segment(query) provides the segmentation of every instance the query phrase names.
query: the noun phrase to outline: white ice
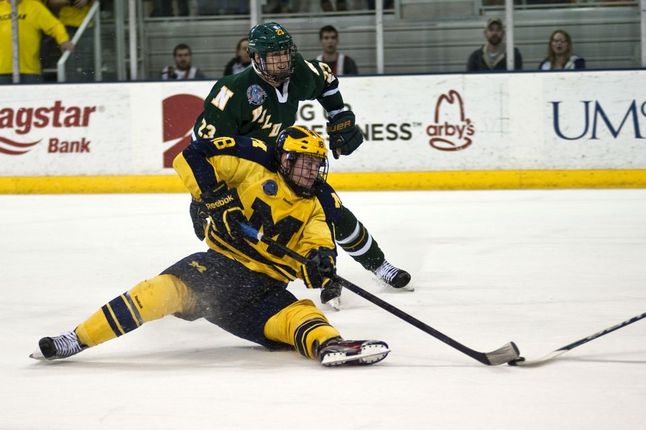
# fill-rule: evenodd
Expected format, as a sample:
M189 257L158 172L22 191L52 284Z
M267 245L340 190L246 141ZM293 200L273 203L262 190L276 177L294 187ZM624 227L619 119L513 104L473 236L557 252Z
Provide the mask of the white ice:
M346 290L341 312L325 311L346 338L377 338L389 342L393 353L378 365L359 368L325 368L292 352L270 352L227 333L203 320L191 323L170 317L152 322L127 335L60 362L38 362L28 358L40 337L70 330L106 302L188 254L204 248L193 235L188 212L187 194L0 196L0 429L456 429L646 429L646 321L641 321L568 352L550 364L537 368L487 367ZM341 275L473 349L488 352L514 340L525 357L534 358L646 311L646 190L410 192L341 193L345 202L368 227L393 263L412 272L416 292L395 292L376 283L372 276L342 252L338 269ZM289 288L299 297L317 299L317 293L295 285Z

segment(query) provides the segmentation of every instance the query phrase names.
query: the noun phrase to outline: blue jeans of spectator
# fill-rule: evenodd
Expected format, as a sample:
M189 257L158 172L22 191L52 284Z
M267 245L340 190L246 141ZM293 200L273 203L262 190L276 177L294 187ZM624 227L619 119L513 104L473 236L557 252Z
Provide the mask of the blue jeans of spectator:
M42 79L41 75L27 74L20 74L20 84L35 84L42 83ZM13 74L0 74L0 85L7 84L13 84Z

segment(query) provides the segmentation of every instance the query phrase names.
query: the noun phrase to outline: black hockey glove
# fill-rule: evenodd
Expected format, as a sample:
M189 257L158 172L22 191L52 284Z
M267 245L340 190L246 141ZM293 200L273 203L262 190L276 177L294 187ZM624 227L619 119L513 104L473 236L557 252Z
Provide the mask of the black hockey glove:
M303 280L308 288L326 288L326 286L332 282L331 277L336 273L336 257L335 252L333 249L321 247L309 253L307 261L303 267Z
M189 210L195 234L200 241L203 241L205 238L205 230L207 226L209 214L204 203L203 202L192 199Z
M341 296L342 286L333 280L327 284L321 291L320 296L321 303L324 304L328 303L329 301L337 298Z
M243 212L243 206L239 198L238 192L235 188L229 189L225 183L219 183L213 191L207 192L202 194L202 199L207 210L218 232L222 234L225 240L232 243L241 241L245 236L240 223L249 223Z
M327 132L330 138L329 147L335 159L338 159L340 155L349 155L357 149L363 142L363 136L360 130L355 124L355 114L351 111L343 111L334 116L327 124Z

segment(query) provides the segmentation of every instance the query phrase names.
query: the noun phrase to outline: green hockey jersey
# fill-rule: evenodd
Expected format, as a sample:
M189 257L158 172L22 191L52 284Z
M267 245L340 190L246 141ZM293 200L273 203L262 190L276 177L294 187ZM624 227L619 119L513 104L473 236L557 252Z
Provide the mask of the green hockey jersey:
M328 113L333 115L342 110L344 106L337 79L325 63L305 60L298 52L295 56L295 67L292 76L281 87L276 88L264 81L251 67L240 73L224 77L216 82L204 103L204 110L195 123L194 130L196 138L209 138L242 135L258 139L272 145L281 131L295 123L298 107L300 101L317 99Z

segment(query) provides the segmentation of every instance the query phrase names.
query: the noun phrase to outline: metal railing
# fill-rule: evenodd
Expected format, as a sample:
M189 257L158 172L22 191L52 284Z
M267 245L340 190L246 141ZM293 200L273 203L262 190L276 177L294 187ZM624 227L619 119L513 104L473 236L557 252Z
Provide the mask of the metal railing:
M12 32L12 69L13 67L12 79L13 83L20 83L20 72L19 49L19 29L17 8L18 8L18 0L12 0L11 3Z
M75 46L82 36L92 20L94 20L94 60L95 64L94 73L95 81L102 81L101 50L101 27L99 14L100 6L100 1L95 1L73 38L72 42ZM66 78L65 65L71 54L71 51L65 51L57 63L57 82L65 82Z
M548 1L544 3L537 1L529 3L527 0L514 0L514 10L549 9L568 9L586 7L586 8L595 7L624 6L633 6L638 5L640 0L564 0L560 3ZM495 10L505 8L505 2L500 0L477 0L481 3L480 10Z

